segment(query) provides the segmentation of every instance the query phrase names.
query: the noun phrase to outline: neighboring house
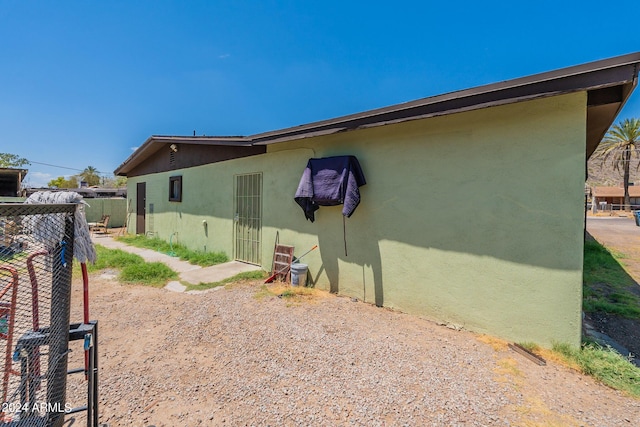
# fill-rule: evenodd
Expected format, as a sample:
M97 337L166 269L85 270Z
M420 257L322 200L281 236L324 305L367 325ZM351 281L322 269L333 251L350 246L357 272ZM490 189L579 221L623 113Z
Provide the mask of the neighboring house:
M591 189L591 193L592 209L594 212L598 210L619 210L624 208L624 187L596 186ZM628 190L629 188L630 204L635 208L640 207L640 186L629 185Z
M270 271L276 232L281 244L294 245L298 256L318 243L320 249L305 256L311 282L317 287L409 313L515 341L532 341L549 346L554 341L580 345L581 329L584 208L584 178L587 158L592 154L635 87L640 57L638 53L280 130L244 137L151 137L114 172L128 177L129 211L136 215L128 231L135 233L151 231L163 239L175 239L193 249L226 252L236 259L257 264ZM343 224L342 206L322 207L315 213L315 222L308 221L293 197L309 159L352 154L358 159L366 179L358 208Z
M26 169L8 168L0 168L0 197L20 197L21 193L21 184L28 172Z

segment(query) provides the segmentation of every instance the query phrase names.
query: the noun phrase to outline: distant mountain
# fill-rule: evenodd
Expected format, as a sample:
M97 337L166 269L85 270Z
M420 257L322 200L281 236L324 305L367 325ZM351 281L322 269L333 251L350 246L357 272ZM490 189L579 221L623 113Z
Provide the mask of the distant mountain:
M588 174L587 185L592 186L623 186L623 175L622 171L614 170L614 168L609 161L603 165L600 159L591 158L588 162ZM640 186L640 170L638 167L640 160L636 159L632 159L630 167L630 183L635 183Z

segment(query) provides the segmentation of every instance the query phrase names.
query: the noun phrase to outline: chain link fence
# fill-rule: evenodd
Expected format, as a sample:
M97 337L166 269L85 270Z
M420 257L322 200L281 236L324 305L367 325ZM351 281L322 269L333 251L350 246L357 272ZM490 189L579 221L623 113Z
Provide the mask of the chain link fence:
M69 309L71 289L71 270L74 245L74 227L76 204L0 204L0 358L0 365L2 381L2 411L0 415L0 425L41 426L62 426L67 409L66 398L67 359L69 335Z

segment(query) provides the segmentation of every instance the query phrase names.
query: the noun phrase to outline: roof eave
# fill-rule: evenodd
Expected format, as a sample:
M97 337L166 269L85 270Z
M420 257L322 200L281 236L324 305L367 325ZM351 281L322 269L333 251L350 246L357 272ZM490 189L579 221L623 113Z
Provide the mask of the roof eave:
M115 175L124 176L130 171L151 155L158 151L166 144L172 143L179 144L206 145L243 146L252 146L251 141L245 137L241 136L232 136L228 137L220 136L211 137L207 136L176 136L152 135L125 160L114 172Z
M265 145L371 127L380 126L508 104L539 98L586 91L588 95L587 108L587 133L586 150L587 158L591 155L637 85L640 52L515 79L435 96L326 120L245 137L217 137L151 136L114 171L115 175L125 175L165 144L176 143L247 146L256 145Z
M516 79L477 87L421 99L404 103L308 124L250 136L255 145L265 145L300 138L306 138L310 134L321 132L330 133L361 128L426 117L449 114L483 108L494 105L502 105L540 97L598 89L630 83L637 78L637 65L640 61L640 52L627 55Z

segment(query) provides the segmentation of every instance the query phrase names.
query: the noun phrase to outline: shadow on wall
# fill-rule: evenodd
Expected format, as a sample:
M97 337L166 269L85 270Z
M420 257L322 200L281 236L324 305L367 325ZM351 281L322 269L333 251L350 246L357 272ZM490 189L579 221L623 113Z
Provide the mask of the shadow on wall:
M339 211L342 207L331 208L323 207L319 214L318 239L322 264L314 279L315 284L324 271L328 279L330 292L357 295L361 295L366 302L373 302L378 306L384 306L384 293L382 279L382 264L379 244L374 231L365 234L359 233L357 228L349 227L355 223L351 218L345 218L345 228L343 228L342 215ZM346 286L352 282L340 281L340 263L345 264L357 265L362 271L362 289L343 289L339 286ZM360 286L360 284L353 283L353 286Z

